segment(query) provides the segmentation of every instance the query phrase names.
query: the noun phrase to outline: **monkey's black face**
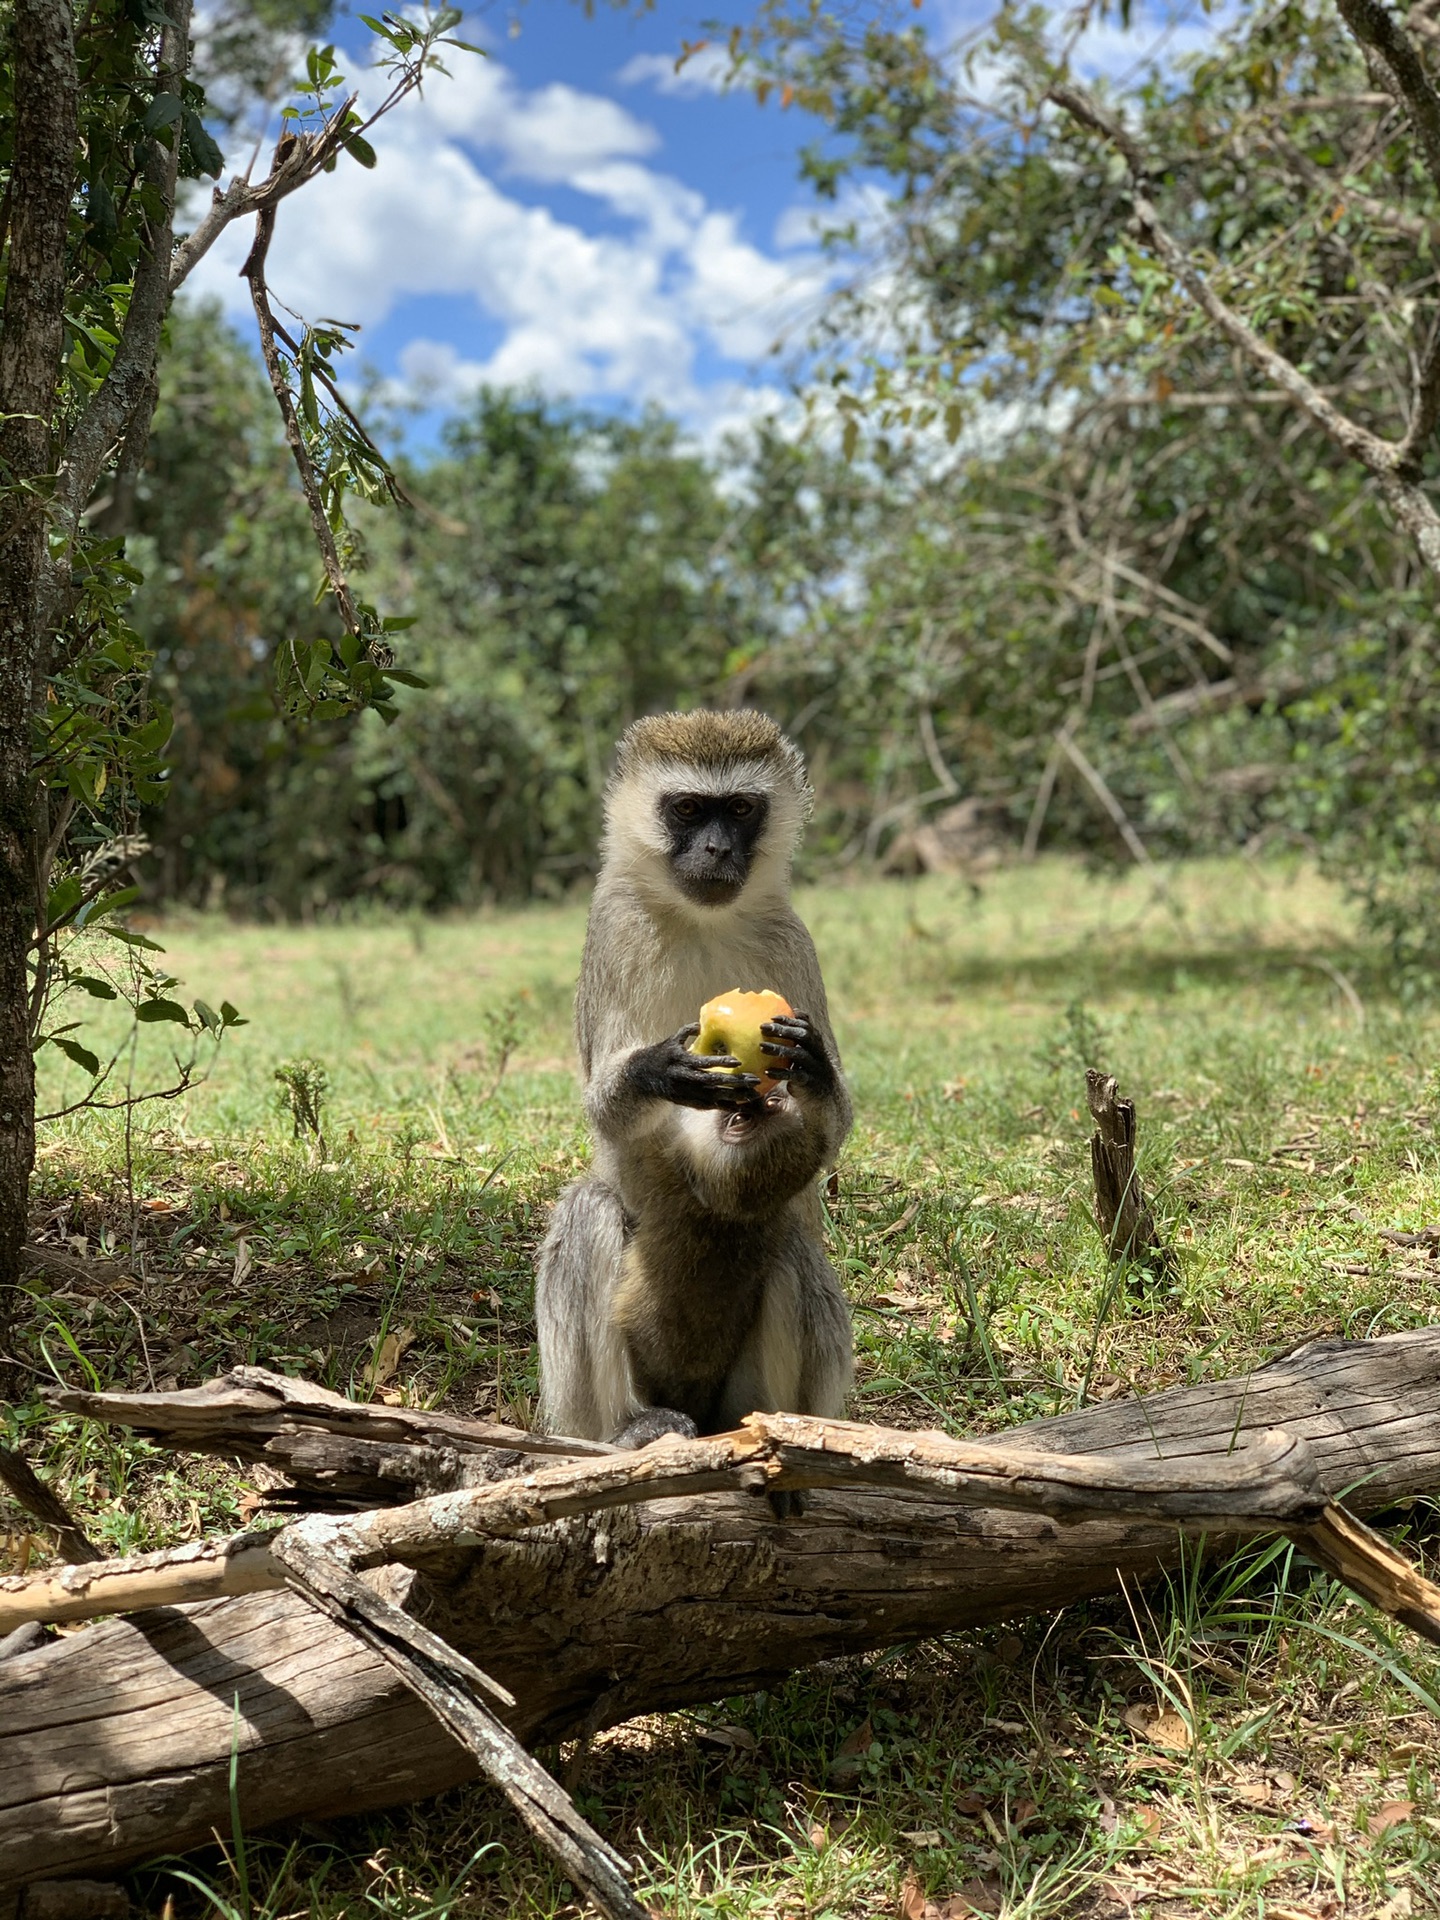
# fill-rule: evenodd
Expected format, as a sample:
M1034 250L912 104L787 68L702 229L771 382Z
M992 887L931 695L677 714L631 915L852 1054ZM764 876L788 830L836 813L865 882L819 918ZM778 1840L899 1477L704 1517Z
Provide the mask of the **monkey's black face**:
M680 890L697 905L717 906L731 903L742 891L766 824L769 802L765 795L752 792L718 794L683 792L663 795L659 803L660 819L668 835L671 868Z

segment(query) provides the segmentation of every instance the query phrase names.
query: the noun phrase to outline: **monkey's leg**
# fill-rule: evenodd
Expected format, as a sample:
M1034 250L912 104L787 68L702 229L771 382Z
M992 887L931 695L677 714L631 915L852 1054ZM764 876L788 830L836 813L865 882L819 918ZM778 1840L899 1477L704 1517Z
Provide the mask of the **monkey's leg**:
M604 1182L592 1178L574 1182L562 1195L537 1258L536 1303L540 1373L539 1424L546 1432L607 1441L636 1409L628 1356L613 1320L612 1303L621 1268L625 1239L625 1220L618 1194Z
M797 1204L787 1232L775 1237L763 1308L726 1381L720 1404L720 1426L730 1428L752 1411L783 1411L842 1417L853 1371L853 1345L849 1310L837 1277L809 1228L803 1209ZM777 1519L793 1518L804 1511L801 1494L781 1492L768 1496Z
M763 1306L725 1382L717 1410L719 1428L733 1426L751 1411L782 1411L842 1418L853 1374L853 1345L850 1312L838 1278L796 1204L785 1232L774 1237Z
M843 1418L853 1379L853 1334L851 1312L839 1279L820 1245L807 1237L795 1266L796 1290L792 1307L796 1322L796 1339L802 1362L794 1411L826 1418Z

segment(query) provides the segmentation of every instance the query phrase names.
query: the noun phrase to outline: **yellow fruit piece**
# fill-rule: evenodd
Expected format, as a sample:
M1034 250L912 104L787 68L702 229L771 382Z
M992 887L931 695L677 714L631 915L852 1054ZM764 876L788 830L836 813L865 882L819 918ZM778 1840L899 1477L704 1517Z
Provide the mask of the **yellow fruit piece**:
M771 989L750 992L734 988L712 998L700 1010L700 1031L691 1050L700 1055L727 1054L737 1058L743 1071L760 1076L760 1093L768 1092L779 1083L770 1070L775 1058L762 1053L762 1024L794 1012L787 999Z

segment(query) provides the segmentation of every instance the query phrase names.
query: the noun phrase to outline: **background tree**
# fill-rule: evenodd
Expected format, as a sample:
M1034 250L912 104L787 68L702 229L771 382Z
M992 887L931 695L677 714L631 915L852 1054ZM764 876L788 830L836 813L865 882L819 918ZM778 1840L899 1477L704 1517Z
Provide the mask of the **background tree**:
M531 395L484 391L446 425L439 446L399 467L423 510L398 516L362 511L368 583L378 605L414 610L406 660L427 686L399 692L389 714L349 710L294 726L275 669L289 636L313 624L313 550L274 409L252 352L215 314L179 306L171 317L148 456L138 486L129 552L145 575L133 611L156 653L152 684L175 714L164 795L144 815L155 852L144 877L147 900L173 898L264 914L307 915L366 901L432 909L557 891L591 870L610 744L634 716L658 707L747 698L777 701L799 719L821 689L789 638L819 615L859 522L864 487L846 469L770 429L710 461L683 443L678 426L658 415L608 420Z
M926 725L961 778L1004 793L1030 846L1058 827L1130 858L1278 831L1305 833L1361 889L1404 946L1429 933L1415 896L1435 872L1434 434L1440 384L1434 256L1440 102L1432 72L1436 9L1343 3L1246 8L1200 56L1139 78L1113 98L1076 87L1042 16L1008 11L962 48L935 47L907 10L769 6L730 43L741 71L821 117L828 131L807 160L810 178L838 207L830 244L863 264L825 319L830 361L814 393L852 447L907 475L909 498L887 522L904 562L875 569L841 622L863 646L886 649L877 685L915 689L903 715L881 699L871 757L904 762L912 795L936 791ZM885 217L874 218L851 184L888 182Z
M136 1016L217 1034L234 1014L173 999L174 982L144 957L147 943L112 918L131 894L115 880L133 856L139 810L159 797L169 716L151 697L148 652L128 615L137 574L105 520L121 521L150 433L164 320L171 298L220 233L237 218L257 220L249 274L273 387L305 490L341 632L318 635L284 659L289 702L305 712L385 703L393 694L384 621L352 592L345 577L344 496L383 491L385 469L333 390L334 330L291 339L273 324L263 280L264 252L280 201L344 157L373 164L365 130L433 71L458 14L377 22L390 89L367 118L344 96L331 50L314 50L267 179L234 178L192 232L177 242L174 225L180 182L221 172L222 157L205 125L205 95L194 77L190 0L139 8L103 1L78 16L67 0L15 0L0 68L3 192L3 305L0 309L0 1327L17 1277L34 1143L34 1049L51 1041L102 1080L105 1071L66 1025L45 1026L56 993L71 987L114 998L117 982L74 955L76 931L106 929L125 945Z

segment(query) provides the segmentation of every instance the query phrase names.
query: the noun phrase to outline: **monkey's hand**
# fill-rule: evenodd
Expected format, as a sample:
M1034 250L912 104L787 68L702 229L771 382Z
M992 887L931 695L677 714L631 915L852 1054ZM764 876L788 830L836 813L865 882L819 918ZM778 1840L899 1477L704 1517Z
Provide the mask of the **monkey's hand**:
M818 1098L824 1098L835 1090L836 1072L820 1032L807 1014L796 1012L761 1025L762 1053L775 1059L769 1071L790 1085Z
M758 1098L759 1077L740 1071L740 1062L731 1055L698 1055L690 1052L688 1043L700 1033L698 1023L691 1023L669 1039L631 1053L624 1069L630 1085L641 1093L698 1110L738 1109L753 1106Z

